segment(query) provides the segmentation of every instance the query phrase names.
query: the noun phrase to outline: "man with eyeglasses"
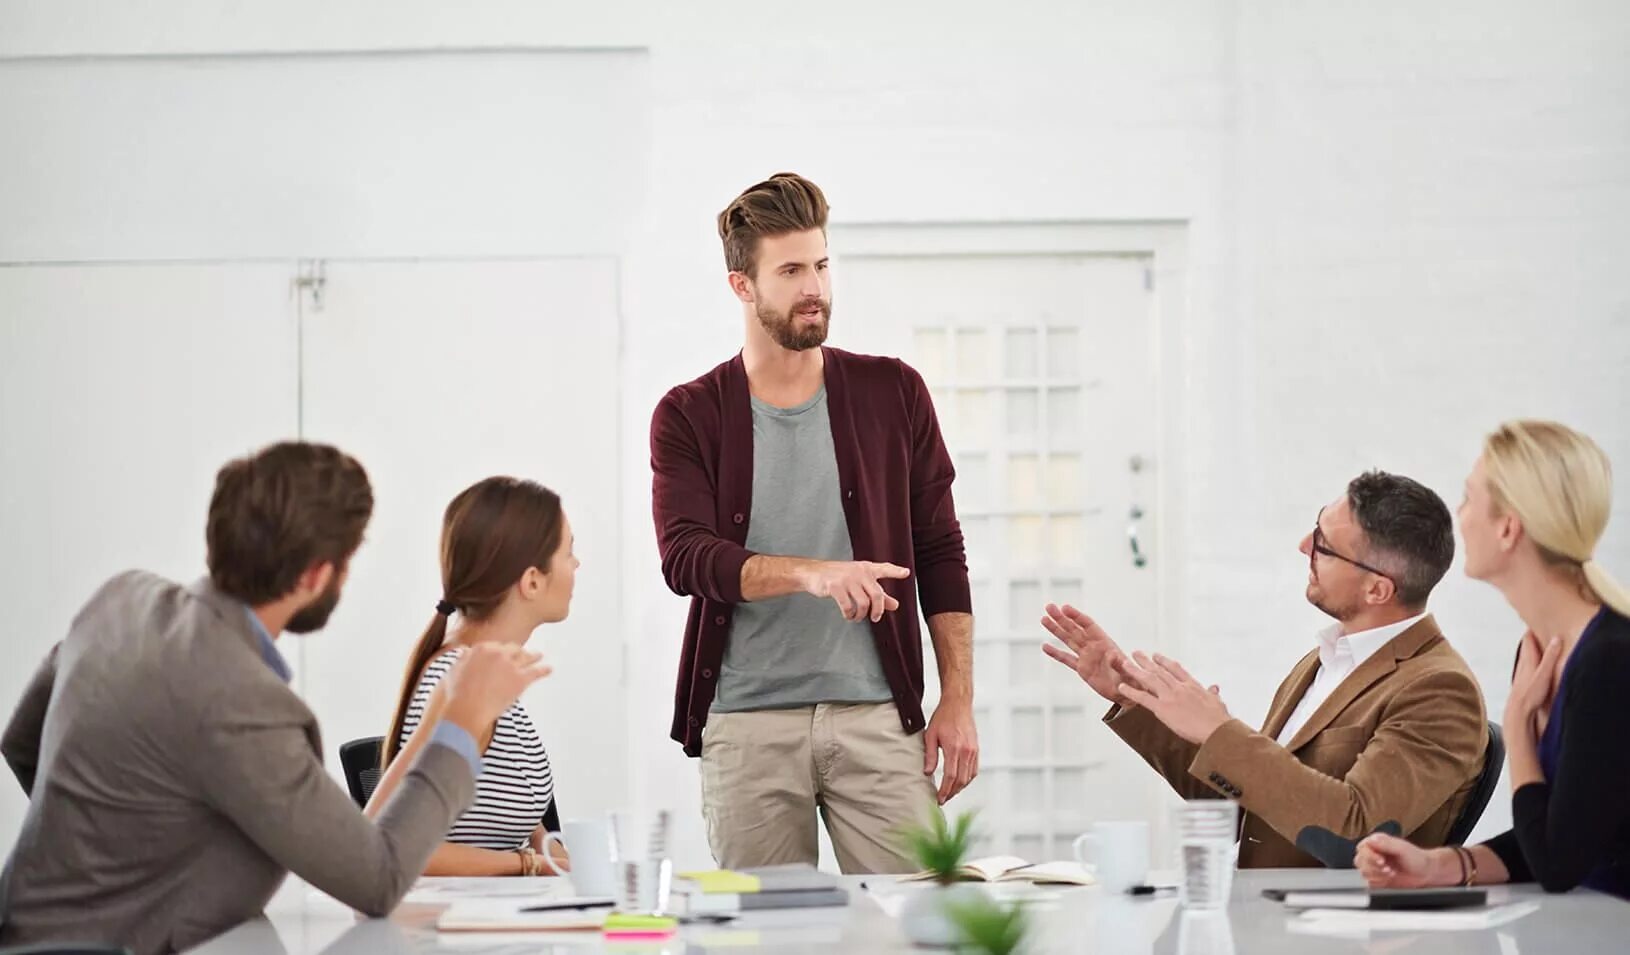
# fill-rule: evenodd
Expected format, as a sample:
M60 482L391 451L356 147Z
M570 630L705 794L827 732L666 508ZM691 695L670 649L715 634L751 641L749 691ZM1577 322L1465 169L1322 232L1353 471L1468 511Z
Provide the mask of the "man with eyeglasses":
M1231 798L1242 805L1240 867L1316 866L1321 863L1295 844L1308 826L1354 841L1393 821L1419 846L1442 845L1467 805L1483 764L1488 735L1481 692L1469 668L1426 611L1427 599L1452 562L1454 545L1450 512L1437 494L1411 479L1374 470L1353 480L1343 495L1323 508L1299 548L1310 559L1306 599L1335 622L1316 635L1317 646L1300 660L1278 688L1261 732L1231 717L1217 686L1204 687L1177 662L1158 654L1125 654L1096 621L1075 608L1049 605L1042 625L1063 644L1043 648L1112 704L1104 722L1186 798Z

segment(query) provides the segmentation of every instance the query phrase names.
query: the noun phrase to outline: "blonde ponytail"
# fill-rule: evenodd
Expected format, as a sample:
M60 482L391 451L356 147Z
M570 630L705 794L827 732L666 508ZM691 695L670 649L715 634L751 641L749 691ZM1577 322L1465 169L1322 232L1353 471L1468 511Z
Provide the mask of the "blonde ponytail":
M1611 577L1596 561L1590 560L1583 563L1583 570L1587 584L1602 602L1621 616L1630 617L1630 591Z

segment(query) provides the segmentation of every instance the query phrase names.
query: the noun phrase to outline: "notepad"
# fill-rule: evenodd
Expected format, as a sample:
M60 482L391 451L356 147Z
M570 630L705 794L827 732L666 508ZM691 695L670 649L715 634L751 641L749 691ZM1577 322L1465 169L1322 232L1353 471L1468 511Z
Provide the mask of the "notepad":
M435 927L442 932L598 932L605 928L610 913L606 910L553 910L530 912L522 911L514 904L472 902L452 905L439 916Z
M679 921L673 917L665 916L617 913L606 918L603 928L606 937L610 939L634 939L665 938L677 933Z

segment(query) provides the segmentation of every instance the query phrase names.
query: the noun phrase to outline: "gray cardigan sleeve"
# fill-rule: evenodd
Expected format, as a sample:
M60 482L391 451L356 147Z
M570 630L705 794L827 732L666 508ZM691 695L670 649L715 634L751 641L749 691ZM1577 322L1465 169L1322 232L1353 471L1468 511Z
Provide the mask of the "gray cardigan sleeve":
M38 765L42 732L48 706L55 683L60 642L50 650L30 680L0 740L0 752L17 779L25 794L31 797Z
M207 801L285 868L336 899L373 918L389 914L414 883L456 819L474 799L475 781L468 759L445 744L426 746L376 821L368 819L326 771L319 756L320 743L307 711L262 698L219 703L205 720L194 761L199 775L198 784Z

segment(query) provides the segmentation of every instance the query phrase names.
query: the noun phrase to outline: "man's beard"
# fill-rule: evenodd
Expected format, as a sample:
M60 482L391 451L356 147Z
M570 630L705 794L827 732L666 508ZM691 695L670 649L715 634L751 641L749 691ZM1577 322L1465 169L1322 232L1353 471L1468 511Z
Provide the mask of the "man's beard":
M1321 590L1315 591L1318 586L1316 582L1308 587L1307 600L1319 610L1339 622L1346 622L1354 618L1360 610L1360 604L1355 600L1344 604L1335 602Z
M773 340L787 350L800 352L821 346L827 338L830 323L831 301L814 298L805 298L796 303L786 312L777 312L765 305L757 305L755 311L760 324ZM805 309L812 305L818 305L821 313L820 321L812 324L806 322L799 314L800 309Z
M298 611L290 618L285 627L288 632L299 634L307 634L318 630L325 626L340 600L340 575L336 573L325 590L309 604Z

